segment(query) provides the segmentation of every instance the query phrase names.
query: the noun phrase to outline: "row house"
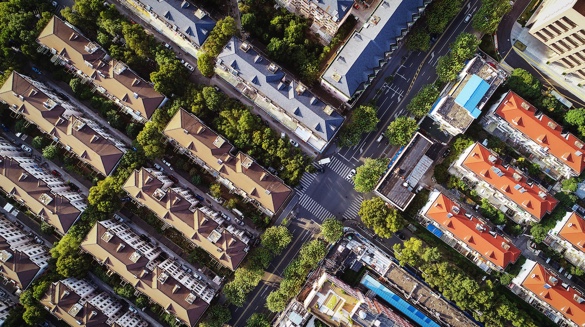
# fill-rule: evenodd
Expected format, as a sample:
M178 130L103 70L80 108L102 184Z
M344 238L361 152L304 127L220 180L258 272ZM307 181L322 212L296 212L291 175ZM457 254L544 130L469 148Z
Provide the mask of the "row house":
M4 299L0 299L0 326L2 326L10 314L12 309L15 305L15 303L10 300L6 298L2 298Z
M280 67L265 58L247 42L238 39L233 37L218 56L216 67L217 74L233 85L239 91L250 98L261 108L291 131L303 141L319 152L323 151L338 132L345 119L333 108L307 89L304 85L285 73Z
M308 19L312 21L311 29L328 42L334 37L338 30L350 15L354 1L352 0L279 0L278 2L290 11Z
M141 239L134 231L124 224L114 220L105 220L97 223L90 231L81 244L81 250L91 255L101 265L105 266L110 273L114 273L120 276L125 284L129 284L136 290L136 294L143 294L151 300L161 306L165 312L174 316L178 322L190 326L195 326L209 306L217 292L202 277L198 272L191 274L182 269L183 261L167 258L169 254L161 255L162 251L157 247Z
M129 327L148 327L149 323L136 314L130 311L119 301L111 295L85 280L71 277L52 283L49 287L47 291L40 300L41 305L55 317L73 327L81 326L85 327L94 326Z
M539 222L547 213L551 213L558 203L557 199L550 195L545 188L529 179L519 170L502 161L496 154L481 144L475 143L465 150L450 168L450 173L467 179L473 183L479 196L488 200L497 208L501 210L509 217L518 223L533 222Z
M28 288L34 280L44 272L48 265L51 256L45 246L37 243L35 239L3 215L0 215L0 275L14 285L18 290L24 290Z
M160 172L147 168L142 168L133 172L122 187L138 205L147 207L152 211L164 222L165 226L171 226L178 230L187 239L210 254L216 261L227 268L234 270L239 266L248 252L250 239L245 235L243 231L229 224L217 213L206 207L199 207L199 202L188 192L184 189L179 187L173 187L173 182Z
M518 95L510 90L500 101L491 108L484 122L486 130L508 142L514 147L530 153L529 159L542 167L544 172L555 179L563 177L568 178L580 175L585 168L584 142L567 131L560 125Z
M43 53L50 53L52 62L63 66L70 72L78 76L86 83L90 83L93 88L118 105L121 109L135 120L143 123L149 120L156 109L163 106L168 99L163 95L155 91L152 83L146 81L133 71L124 63L113 59L96 43L91 41L72 25L54 16L36 39L39 46L39 51Z
M426 227L431 230L444 241L485 271L493 270L503 272L508 265L516 262L521 255L521 251L513 245L511 241L497 231L480 218L469 213L457 202L435 189L430 195L427 203L421 210L420 214L433 228ZM437 228L442 232L437 234L435 228Z
M280 179L255 162L252 158L241 152L235 155L231 153L233 146L225 139L205 125L200 119L181 108L171 119L169 123L164 129L163 134L173 146L186 155L197 164L207 170L232 192L241 196L247 201L251 203L267 215L272 216L281 211L293 195L293 191Z
M563 219L557 222L554 228L549 231L547 236L544 241L545 244L557 251L563 253L564 257L574 265L585 271L585 219L575 212L567 212Z
M110 135L92 120L83 117L81 112L67 102L60 101L52 91L42 83L13 71L0 90L0 101L8 106L15 116L24 118L28 122L34 125L55 142L60 143L65 150L80 161L102 175L108 176L115 170L126 151L125 145Z

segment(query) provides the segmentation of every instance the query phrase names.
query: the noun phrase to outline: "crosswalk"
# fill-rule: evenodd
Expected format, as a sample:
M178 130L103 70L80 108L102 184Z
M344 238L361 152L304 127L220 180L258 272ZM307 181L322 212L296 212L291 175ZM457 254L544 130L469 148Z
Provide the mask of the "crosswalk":
M345 219L354 219L358 216L358 212L360 208L363 198L360 194L354 200L349 207L345 212L343 215L344 220Z
M310 197L303 193L300 198L299 202L301 206L315 216L316 219L321 222L327 218L333 217L333 214L331 213L325 208L315 201Z
M328 165L328 168L335 172L337 174L344 178L346 181L352 185L354 185L354 181L350 178L347 178L348 175L352 169L352 168L348 166L338 158L337 157L333 157L331 161Z
M298 194L303 194L309 187L318 174L314 173L311 173L305 172L302 177L300 181L300 185L295 188Z

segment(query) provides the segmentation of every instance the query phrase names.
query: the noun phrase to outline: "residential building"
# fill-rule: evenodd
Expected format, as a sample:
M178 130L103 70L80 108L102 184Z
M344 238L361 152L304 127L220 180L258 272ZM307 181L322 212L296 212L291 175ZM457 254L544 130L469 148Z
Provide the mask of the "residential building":
M32 158L24 157L17 158L0 155L0 188L7 196L22 205L27 207L30 212L42 220L53 226L58 233L65 234L81 215L87 206L83 198L77 193L71 191L68 185L60 179L39 167Z
M99 173L106 176L110 175L117 167L126 150L124 144L114 138L92 120L83 118L81 113L69 103L60 101L53 92L45 85L13 71L0 90L0 102L7 104L14 114L37 126L40 131L44 133L55 142L59 143L72 155Z
M532 24L529 33L540 41L547 45L553 52L552 56L548 58L548 63L561 63L566 69L563 74L573 74L579 77L585 83L585 1L581 0L545 0L531 18L528 24Z
M145 206L151 210L164 222L165 226L171 226L178 230L186 238L207 252L218 262L231 270L235 270L245 257L249 249L249 239L243 231L232 225L226 226L224 219L215 212L206 207L198 207L199 203L188 191L179 187L173 187L172 182L160 172L145 167L132 173L123 188L138 205Z
M381 0L366 22L352 34L337 54L321 77L321 85L335 96L342 100L353 104L362 92L368 87L383 65L387 63L416 20L420 17L431 0Z
M8 317L12 309L15 305L15 303L10 300L6 298L2 298L4 299L0 299L0 326L2 326Z
M508 239L480 218L469 213L457 202L439 191L435 190L430 193L428 202L420 211L421 216L431 225L426 227L449 245L487 272L491 270L502 271L510 264L516 263L522 252ZM441 233L434 231L437 227Z
M84 83L90 83L93 90L97 90L118 105L121 109L135 120L143 123L149 120L156 109L163 106L167 100L165 96L155 91L152 83L145 81L122 62L110 58L104 50L96 43L89 40L78 30L74 26L54 16L36 39L39 44L39 51L43 53L50 53L52 63L63 65L65 69L81 78Z
M481 113L484 106L491 97L495 91L505 80L507 75L492 58L483 59L481 56L477 55L468 62L460 74L458 80L448 83L443 89L439 98L432 107L428 115L439 124L441 129L454 136L465 133L474 120L478 118Z
M104 265L111 273L115 273L121 277L124 283L132 285L136 291L145 295L152 301L158 304L168 313L174 316L181 323L195 327L216 294L214 289L207 284L197 272L191 274L181 269L182 261L173 259L167 254L161 257L161 249L143 240L131 229L127 226L114 220L99 221L90 231L81 245L82 251L89 253L100 265Z
M374 191L379 196L385 201L402 211L406 209L418 191L419 184L422 178L437 159L438 150L442 145L436 144L428 138L417 132L407 146L400 149L395 156L391 159L386 173L379 182Z
M453 165L450 172L463 178L466 183L476 190L480 197L485 198L517 223L523 223L528 221L539 222L547 213L551 213L558 203L558 200L551 196L545 188L525 176L522 171L518 170L506 163L494 153L479 143L475 143L465 150Z
M491 108L483 123L487 131L507 142L521 152L529 153L530 160L542 167L545 173L555 179L568 178L581 175L585 167L584 143L574 135L566 131L563 127L512 91L509 91L500 101Z
M326 41L330 42L335 35L337 31L350 15L354 1L350 0L279 0L278 3L280 3L290 11L308 19L312 21L311 30L315 32Z
M219 55L216 64L216 73L231 84L244 95L251 99L257 105L317 151L322 152L339 131L344 119L329 105L307 90L306 86L295 80L293 76L288 75L274 63L268 60L248 43L233 37L227 44Z
M584 295L569 284L564 283L562 279L554 274L543 266L531 260L526 260L519 273L513 280L510 287L512 291L541 311L554 322L562 326L581 327L585 324L585 302Z
M52 283L40 301L44 308L58 319L63 321L73 327L82 326L86 327L93 326L134 327L146 327L150 325L138 315L125 309L123 304L106 292L101 290L96 286L87 281L71 277Z
M209 35L211 31L215 26L216 22L203 10L195 6L191 3L187 1L170 1L148 0L125 0L126 2L135 4L148 11L152 18L162 21L171 30L175 32L175 34L188 41L197 49L201 47Z
M51 258L47 248L43 245L37 243L35 239L0 213L0 275L14 285L18 290L26 290L34 280L45 271Z
M235 155L231 154L233 147L228 141L205 125L200 119L181 108L172 118L162 133L178 151L185 154L194 162L208 171L232 192L238 194L258 208L267 215L272 216L280 211L290 199L293 194L292 189L281 180L256 163L252 158L241 152Z
M558 252L562 253L564 257L574 265L585 271L585 219L575 212L571 211L572 212L567 212L563 219L557 222L554 228L549 231L547 236L544 241L547 245Z

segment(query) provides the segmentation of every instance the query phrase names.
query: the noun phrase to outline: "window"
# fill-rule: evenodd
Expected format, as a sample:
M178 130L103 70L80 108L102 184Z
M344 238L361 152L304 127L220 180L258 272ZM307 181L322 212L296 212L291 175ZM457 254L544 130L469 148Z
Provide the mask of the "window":
M566 24L569 26L570 26L571 29L577 27L577 25L572 21L568 18L567 17L563 17L561 20Z

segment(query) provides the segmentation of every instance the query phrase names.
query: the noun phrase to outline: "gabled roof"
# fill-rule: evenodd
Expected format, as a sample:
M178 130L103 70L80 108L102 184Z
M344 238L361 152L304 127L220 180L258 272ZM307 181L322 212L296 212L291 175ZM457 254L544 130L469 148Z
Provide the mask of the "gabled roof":
M46 93L41 84L26 77L14 71L0 89L0 100L23 109L21 114L29 121L33 123L43 132L59 139L60 143L71 148L69 150L81 157L98 172L106 176L113 172L118 163L124 154L125 150L120 148L113 142L91 126L91 121L78 117L79 113L69 109L70 104L62 102ZM48 104L55 105L49 109Z
M205 41L214 27L216 23L211 17L201 10L185 1L170 1L148 0L138 0L143 4L148 7L150 12L157 14L160 18L164 17L168 23L172 24L178 30L189 36L189 40L193 42L200 47Z
M550 213L557 205L558 201L539 185L535 183L531 185L527 184L527 179L522 172L510 167L504 167L498 157L483 145L476 143L472 147L467 155L462 162L462 166L473 172L478 178L483 180L524 210L532 215L536 220L540 220L546 213Z
M36 215L42 215L45 221L57 229L59 233L65 234L82 213L71 204L69 200L63 196L52 193L50 188L43 182L30 174L20 166L18 162L11 158L0 156L0 187L7 193L11 194L17 201L21 202L28 207L30 211Z
M350 10L354 3L354 0L320 0L312 2L324 11L331 16L333 20L337 22L343 19ZM310 0L301 0L310 2L312 1Z
M490 234L483 222L477 218L472 216L470 218L465 215L465 209L455 203L453 200L441 193L437 192L434 201L432 194L429 201L433 201L428 210L424 213L425 217L434 221L439 224L442 228L453 234L456 238L465 243L487 260L504 269L511 263L516 262L522 252L506 239L496 233Z
M539 299L544 301L566 318L579 326L585 325L585 301L582 294L578 293L573 287L563 287L562 283L557 277L553 275L542 266L536 263L521 285L536 295ZM581 303L578 302L580 298Z
M165 136L171 139L203 161L210 167L219 172L222 177L232 182L234 186L246 192L249 198L253 199L272 212L276 214L292 193L292 190L281 180L267 171L248 156L240 152L235 157L229 153L232 147L226 140L201 122L198 118L181 108L171 119L163 132Z
M334 109L319 99L302 85L288 76L274 64L260 54L248 44L243 45L248 51L242 50L242 41L233 37L218 56L218 60L238 71L238 76L253 84L256 89L282 108L291 116L322 139L328 142L332 139L342 124L344 120ZM271 66L277 70L269 69Z
M541 145L545 152L550 154L557 158L557 160L572 169L576 174L580 174L585 169L585 151L583 148L585 143L574 135L568 132L563 133L563 127L544 114L538 113L535 107L510 90L496 109L495 114L508 122L509 126L519 131L528 138Z
M585 220L576 213L571 211L569 218L561 229L558 235L572 244L576 248L585 253Z

